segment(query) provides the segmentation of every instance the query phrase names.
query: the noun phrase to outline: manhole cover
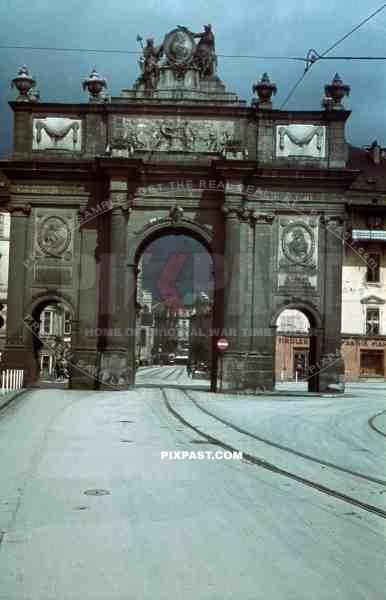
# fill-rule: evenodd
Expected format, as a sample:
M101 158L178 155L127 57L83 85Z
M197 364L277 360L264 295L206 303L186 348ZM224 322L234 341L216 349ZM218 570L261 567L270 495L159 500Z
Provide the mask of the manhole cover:
M118 422L122 423L126 423L127 424L134 423L134 421L130 420L122 420Z
M87 506L75 506L73 510L87 510L90 508Z
M103 489L91 489L84 491L85 496L86 495L97 496L109 495L110 493L110 491Z
M123 443L132 443L135 441L127 439L121 439L123 440L119 440Z

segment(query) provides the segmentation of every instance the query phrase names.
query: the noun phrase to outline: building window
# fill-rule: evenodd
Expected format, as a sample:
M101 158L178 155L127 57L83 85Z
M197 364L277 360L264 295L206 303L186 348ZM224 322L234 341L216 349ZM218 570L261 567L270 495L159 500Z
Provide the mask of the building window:
M50 311L44 311L41 318L41 332L44 334L49 335L51 332L51 324L52 312Z
M70 335L71 333L71 314L69 311L65 311L64 316L64 335Z
M378 335L379 331L380 313L379 308L366 308L366 334L374 335Z
M381 255L373 253L368 256L367 262L367 266L366 281L369 283L380 283L380 267Z
M0 237L4 237L5 219L4 215L2 214L0 214Z
M365 377L379 376L384 377L384 350L360 350L360 376Z
M145 347L146 345L146 329L142 328L141 330L141 334L140 341L141 347Z
M382 229L378 228L372 229L352 229L351 235L353 241L372 241L370 240L379 241L386 241L386 231Z
M42 356L41 354L41 370L43 377L45 374L45 376L49 375L49 370L50 360L48 355L43 354Z
M293 357L293 371L297 378L301 380L304 379L308 376L309 356L309 349L300 349L295 347Z

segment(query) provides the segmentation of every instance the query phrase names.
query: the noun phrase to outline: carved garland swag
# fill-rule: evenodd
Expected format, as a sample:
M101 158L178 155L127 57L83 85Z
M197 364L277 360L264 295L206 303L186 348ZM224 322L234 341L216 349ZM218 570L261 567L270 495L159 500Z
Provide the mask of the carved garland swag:
M78 122L73 122L67 125L60 129L56 129L48 125L42 121L36 121L36 139L38 144L40 144L42 139L42 130L44 130L51 140L53 140L55 147L59 141L64 139L72 129L72 142L75 148L78 141L78 134L80 126Z
M317 148L320 152L322 148L323 134L323 128L320 126L318 126L313 128L310 132L301 138L297 136L291 131L289 127L280 127L278 132L280 140L279 145L280 149L283 150L285 146L284 141L286 135L290 140L291 142L298 146L302 147L309 144L316 135L317 139Z

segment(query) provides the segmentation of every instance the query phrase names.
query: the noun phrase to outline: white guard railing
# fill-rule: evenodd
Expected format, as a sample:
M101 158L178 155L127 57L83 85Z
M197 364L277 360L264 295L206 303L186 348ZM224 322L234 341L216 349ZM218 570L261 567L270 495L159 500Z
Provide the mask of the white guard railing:
M6 369L1 372L1 390L2 394L3 394L23 388L24 378L24 370L14 369Z

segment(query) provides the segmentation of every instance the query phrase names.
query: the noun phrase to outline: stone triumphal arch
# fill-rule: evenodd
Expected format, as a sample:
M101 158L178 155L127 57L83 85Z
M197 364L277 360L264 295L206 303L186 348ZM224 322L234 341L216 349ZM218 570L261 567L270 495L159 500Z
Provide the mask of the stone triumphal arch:
M334 230L345 221L344 193L358 173L347 168L344 130L349 114L341 103L347 88L337 76L327 88L322 110L289 112L272 109L272 96L277 90L266 74L252 87L256 97L250 106L228 91L218 76L213 31L209 25L199 34L181 26L170 32L157 47L152 39L146 42L140 62L141 74L131 89L123 89L119 97L108 97L105 82L95 71L82 83L90 101L78 104L40 102L27 68L23 66L13 82L21 94L10 105L14 115L14 145L10 157L0 163L8 185L2 204L11 212L11 234L6 365L25 369L27 382L32 385L39 378L32 337L39 334L35 307L51 302L63 302L73 313L71 355L67 357L72 366L71 385L76 388L120 389L135 382L135 340L130 331L135 329L136 308L135 291L139 254L147 242L167 232L183 233L200 240L214 257L216 283L214 326L228 334L230 345L224 356L224 389L241 390L272 389L274 382L274 342L277 317L285 307L298 308L310 317L313 330L313 360L318 365L313 378L313 389L325 390L340 384L344 363L336 354L340 346L340 322L342 239Z

